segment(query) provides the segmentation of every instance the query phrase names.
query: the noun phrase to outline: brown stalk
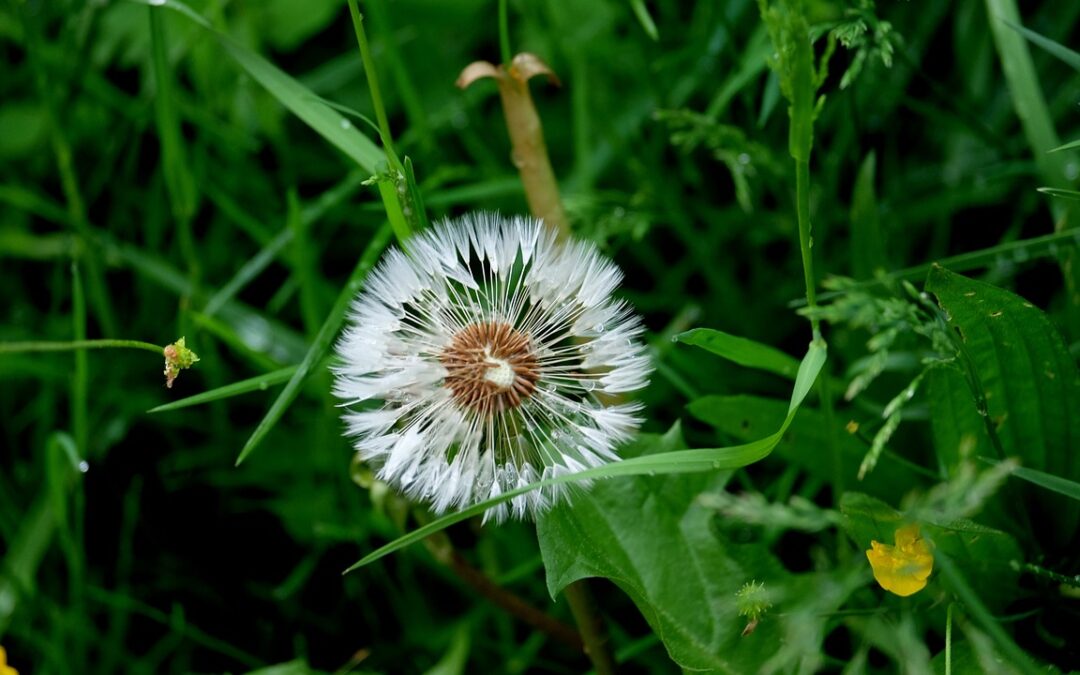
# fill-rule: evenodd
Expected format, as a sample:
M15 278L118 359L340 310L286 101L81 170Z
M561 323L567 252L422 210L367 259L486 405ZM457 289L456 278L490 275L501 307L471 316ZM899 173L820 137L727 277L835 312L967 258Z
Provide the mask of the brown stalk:
M503 65L496 66L486 61L477 61L465 67L455 84L463 90L478 79L490 77L496 81L512 146L512 161L519 171L530 210L533 214L555 229L562 236L569 235L569 225L559 197L558 185L551 165L543 135L542 126L528 86L528 80L537 75L545 75L551 84L559 85L558 78L547 64L534 54L520 53L514 57L508 68Z

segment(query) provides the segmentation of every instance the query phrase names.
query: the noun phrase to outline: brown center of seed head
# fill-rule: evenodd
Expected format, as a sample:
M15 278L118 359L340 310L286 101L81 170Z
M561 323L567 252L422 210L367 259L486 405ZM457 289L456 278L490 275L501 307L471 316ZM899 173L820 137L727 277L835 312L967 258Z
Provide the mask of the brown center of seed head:
M534 392L539 375L539 368L528 337L505 323L493 321L469 325L454 335L450 343L438 357L447 371L445 383L458 403L472 408L486 417L518 406Z

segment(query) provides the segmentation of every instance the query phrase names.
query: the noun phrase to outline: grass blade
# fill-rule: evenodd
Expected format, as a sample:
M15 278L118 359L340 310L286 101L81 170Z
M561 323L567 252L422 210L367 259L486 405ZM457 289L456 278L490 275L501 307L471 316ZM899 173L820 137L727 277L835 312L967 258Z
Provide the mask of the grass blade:
M191 396L151 408L148 413L166 412L203 404L218 400L229 398L254 391L263 390L289 380L299 367L295 365L236 382Z
M1019 33L1029 41L1073 68L1080 72L1080 54L1056 42L1007 19L1002 19L1006 24Z
M1074 499L1080 501L1080 483L1073 481L1048 473L1019 466L1011 471L1012 475L1031 483Z
M624 476L682 473L736 469L760 460L767 456L778 443L790 425L799 407L820 373L826 359L826 350L823 342L815 341L811 345L799 368L786 419L778 430L766 437L750 443L735 446L677 451L637 457L590 469L574 474L548 479L508 491L497 497L481 502L463 510L439 518L377 549L347 569L346 574L419 541L453 524L481 514L488 509L521 494L544 487L586 480L593 480Z
M217 30L197 12L178 0L158 0L154 2L146 0L146 4L161 5L183 14L216 38L227 53L253 78L281 103L320 135L344 153L365 170L373 174L384 160L383 154L373 142L361 133L344 117L334 109L322 103L316 95L293 78L259 55Z
M345 318L345 314L351 301L361 287L364 279L376 262L389 240L391 228L384 226L372 238L336 301L330 313L324 321L307 353L267 413L255 429L238 456L236 464L241 464L254 450L265 435L270 431L299 393L300 386L315 365L323 359L329 350L332 342Z
M696 346L743 366L763 370L794 380L799 368L799 361L778 349L744 338L728 334L718 330L702 328L697 328L677 335L672 339L682 343Z

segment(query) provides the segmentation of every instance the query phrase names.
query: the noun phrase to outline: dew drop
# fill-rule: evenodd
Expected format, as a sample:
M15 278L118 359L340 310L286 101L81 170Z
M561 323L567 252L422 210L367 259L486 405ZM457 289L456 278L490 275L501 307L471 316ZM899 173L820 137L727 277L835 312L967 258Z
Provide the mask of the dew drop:
M149 4L153 6L162 6L166 4L166 0L149 0Z
M594 331L598 333L602 333L606 330L605 324L601 323L597 323L593 328Z
M582 388L587 392L592 392L596 388L596 384L595 380L588 379L590 380L583 380L581 383Z
M89 469L89 464L85 460L79 462L78 466L78 470L82 473L86 473ZM162 3L163 5L163 0Z
M352 126L351 122L347 119L342 119L340 123L341 128L345 130L349 130Z

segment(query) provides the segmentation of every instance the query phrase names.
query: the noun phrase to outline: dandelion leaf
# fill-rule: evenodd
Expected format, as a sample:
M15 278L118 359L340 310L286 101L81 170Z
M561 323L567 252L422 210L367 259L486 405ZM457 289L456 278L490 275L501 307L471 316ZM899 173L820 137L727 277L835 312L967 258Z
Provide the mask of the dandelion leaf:
M537 519L537 531L547 574L548 589L553 597L574 580L589 577L608 578L627 593L662 640L671 658L686 670L728 673L756 672L771 659L773 668L817 657L824 634L825 619L815 615L836 609L852 589L850 574L797 575L788 574L760 540L734 544L722 529L722 520L698 498L703 492L720 488L730 474L726 472L639 477L597 483ZM736 594L747 581L759 581L776 594L774 604L782 619L767 613L748 636L740 636L748 621L737 613ZM623 453L629 456L672 451L685 447L678 426L663 436L643 435ZM811 587L828 589L816 596ZM779 653L775 645L786 645Z

